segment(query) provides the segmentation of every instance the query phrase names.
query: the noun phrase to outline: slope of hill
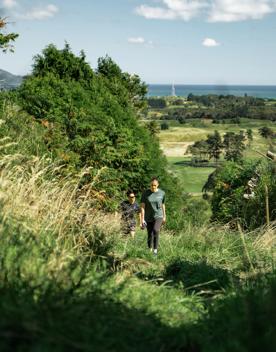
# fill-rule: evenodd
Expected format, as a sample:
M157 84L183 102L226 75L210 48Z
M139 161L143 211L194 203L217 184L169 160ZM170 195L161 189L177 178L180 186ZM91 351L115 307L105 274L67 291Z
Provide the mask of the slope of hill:
M4 70L0 69L0 89L10 89L15 88L20 85L22 81L22 77L17 75L14 75Z

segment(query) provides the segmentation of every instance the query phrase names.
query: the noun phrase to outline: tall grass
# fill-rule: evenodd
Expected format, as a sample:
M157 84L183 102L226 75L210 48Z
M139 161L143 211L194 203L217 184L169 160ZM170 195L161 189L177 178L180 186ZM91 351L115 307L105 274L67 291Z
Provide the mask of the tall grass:
M2 244L1 250L6 251L5 256L7 260L1 270L10 270L15 267L24 272L24 279L33 276L34 282L39 270L43 267L43 275L53 275L57 277L60 273L64 274L64 268L69 267L73 260L83 261L86 257L91 261L94 257L103 256L111 245L114 235L118 230L118 221L111 215L106 215L95 209L92 195L94 191L93 182L84 190L80 189L79 182L86 170L77 176L63 178L60 173L60 166L56 166L47 159L16 154L12 155L2 155L0 163L0 196ZM21 261L15 247L26 247L23 251Z

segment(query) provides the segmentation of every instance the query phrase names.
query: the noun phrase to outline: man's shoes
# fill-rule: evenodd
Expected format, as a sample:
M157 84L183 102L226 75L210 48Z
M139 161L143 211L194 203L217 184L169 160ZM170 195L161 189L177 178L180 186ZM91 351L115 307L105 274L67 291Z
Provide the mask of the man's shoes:
M154 256L157 256L157 252L158 253L156 248L155 250L154 248L153 252Z

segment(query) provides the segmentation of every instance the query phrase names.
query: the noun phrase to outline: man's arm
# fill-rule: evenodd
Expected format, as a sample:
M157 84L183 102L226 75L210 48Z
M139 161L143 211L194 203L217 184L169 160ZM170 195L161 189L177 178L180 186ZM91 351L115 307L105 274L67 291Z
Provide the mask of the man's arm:
M163 219L162 223L165 224L166 222L166 214L165 203L162 203L163 218Z
M145 211L145 203L141 203L140 219L140 226L142 226L145 220L144 221Z

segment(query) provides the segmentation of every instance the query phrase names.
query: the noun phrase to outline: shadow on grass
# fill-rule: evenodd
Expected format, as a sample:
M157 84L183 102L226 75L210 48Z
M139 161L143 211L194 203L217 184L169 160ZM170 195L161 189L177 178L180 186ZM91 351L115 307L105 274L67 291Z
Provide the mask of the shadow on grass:
M245 352L274 351L276 346L276 310L275 306L276 290L275 274L273 280L266 282L261 285L236 291L234 295L230 295L215 301L213 305L209 306L207 315L192 325L186 325L180 322L178 327L165 326L157 317L142 310L130 308L123 304L112 299L112 294L108 297L98 290L84 294L80 292L64 291L58 291L54 294L49 291L37 298L34 291L26 287L11 286L1 287L0 292L0 351L11 351L29 352L36 351L58 351L133 352L145 351L184 352Z
M0 289L0 351L7 351L114 351L180 351L195 352L200 351L195 344L191 344L187 335L183 329L180 335L178 330L164 325L156 317L138 309L130 308L105 296L99 292L94 292L82 297L66 292L53 295L46 295L38 300L34 298L34 292L27 290L17 293L15 287Z
M172 262L165 268L164 277L165 280L171 280L175 284L181 283L185 289L191 290L197 292L203 290L218 290L225 289L230 286L233 282L233 277L230 272L226 270L221 268L217 268L210 265L205 261L201 261L194 263L178 259Z
M213 267L204 261L194 263L179 259L176 260L167 265L161 277L152 275L146 275L142 272L137 273L137 277L143 280L151 280L161 284L165 281L169 281L169 285L179 288L185 289L187 293L201 293L207 296L211 296L215 294L219 291L224 290L238 283L239 279L225 269Z
M211 352L215 351L228 352L257 352L261 351L268 352L276 351L276 277L274 272L268 280L264 277L258 279L252 286L241 289L237 291L233 294L219 300L209 307L207 317L199 322L196 328L197 336L200 331L202 337L199 343L204 352Z

